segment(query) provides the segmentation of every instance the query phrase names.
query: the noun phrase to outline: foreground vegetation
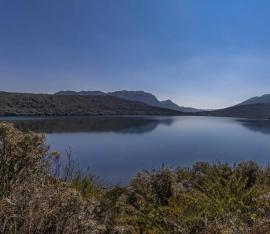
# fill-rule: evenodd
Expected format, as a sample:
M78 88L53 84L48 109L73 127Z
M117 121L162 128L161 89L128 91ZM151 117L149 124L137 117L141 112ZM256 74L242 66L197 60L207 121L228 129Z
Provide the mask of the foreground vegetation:
M270 168L261 168L253 162L246 162L232 166L225 164L210 165L206 163L197 163L191 168L172 169L165 167L151 171L143 171L131 180L128 186L105 188L94 183L93 177L79 172L70 159L65 167L60 167L58 154L50 153L44 137L30 132L24 133L18 130L8 123L1 123L0 131L0 233L160 233L270 233Z

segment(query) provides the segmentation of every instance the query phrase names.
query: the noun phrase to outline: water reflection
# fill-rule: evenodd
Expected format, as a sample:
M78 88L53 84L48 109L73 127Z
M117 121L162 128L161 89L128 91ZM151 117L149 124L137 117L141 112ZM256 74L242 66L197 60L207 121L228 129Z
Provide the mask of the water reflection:
M157 117L149 116L151 117L143 116L128 116L124 117L64 117L30 118L0 118L0 121L6 121L11 122L18 128L24 131L33 131L39 133L84 133L91 132L95 133L102 132L110 132L136 134L142 134L150 132L156 129L160 125L170 126L177 121L181 121L179 119L171 117ZM242 126L250 130L255 132L259 132L265 134L270 134L270 120L260 120L238 119L231 119Z
M269 163L270 147L270 121L264 120L254 120L214 117L189 117L185 116L177 117L156 117L96 117L42 118L0 118L0 120L12 122L20 129L46 133L47 139L47 143L51 146L51 150L55 150L65 154L67 147L71 146L73 158L77 160L82 169L90 168L93 173L108 183L127 183L132 176L143 169L147 169L158 168L163 164L175 167L182 166L189 166L197 161L234 163L246 160L252 160L262 165L266 165Z
M257 132L259 132L265 134L270 134L270 120L254 120L242 119L238 119L237 122L241 124L243 126L247 128L252 131Z
M18 119L13 119L8 121L11 122L18 128L24 131L33 131L39 133L84 133L91 132L95 133L100 132L111 132L135 134L142 134L153 131L159 125L164 125L171 126L175 120L172 118L167 119L160 117L153 118L143 117L68 117L66 118L40 118Z

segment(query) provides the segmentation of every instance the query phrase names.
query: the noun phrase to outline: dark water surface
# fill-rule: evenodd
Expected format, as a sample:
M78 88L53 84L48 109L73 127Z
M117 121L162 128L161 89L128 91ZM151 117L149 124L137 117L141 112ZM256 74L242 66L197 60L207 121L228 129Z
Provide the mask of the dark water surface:
M159 168L163 163L174 167L183 166L188 166L197 161L217 162L217 161L233 163L245 160L253 160L262 165L268 164L270 160L270 120L253 120L226 118L204 117L75 117L73 118L1 118L0 120L11 121L20 129L46 133L47 137L47 142L51 145L51 149L63 152L70 146L72 150L73 157L79 162L82 168L90 167L91 171L108 183L125 183L140 170L145 169Z

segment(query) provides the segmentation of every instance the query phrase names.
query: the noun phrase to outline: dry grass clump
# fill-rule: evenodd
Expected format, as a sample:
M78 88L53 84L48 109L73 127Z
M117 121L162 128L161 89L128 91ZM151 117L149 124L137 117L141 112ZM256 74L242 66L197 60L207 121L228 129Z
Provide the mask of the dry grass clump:
M55 155L49 154L49 150L44 141L44 136L31 133L23 133L16 129L11 124L3 123L0 126L0 181L1 185L0 194L0 233L97 233L102 227L98 223L93 214L93 210L97 205L98 201L89 195L86 200L76 188L71 181L68 182L60 178L51 176L51 161ZM88 179L85 176L84 180Z
M270 233L270 168L262 168L253 162L245 162L237 165L198 163L194 164L192 168L181 168L176 170L166 167L151 171L142 171L130 181L128 186L121 187L103 188L94 184L94 178L80 171L70 157L66 166L62 167L59 163L59 155L50 152L46 145L44 136L28 132L21 132L8 123L0 123L0 233L18 233L22 234L43 233L133 233L159 234L164 233L218 233L223 234L254 233Z

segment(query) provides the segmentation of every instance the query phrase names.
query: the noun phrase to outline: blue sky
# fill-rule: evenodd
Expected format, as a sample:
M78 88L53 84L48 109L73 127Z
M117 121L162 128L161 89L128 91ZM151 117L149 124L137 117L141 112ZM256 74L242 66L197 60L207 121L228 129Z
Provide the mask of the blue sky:
M270 1L265 0L154 0L10 0L0 0L0 90L10 91L51 93L60 90L100 90L109 91L126 89L131 90L145 90L153 93L161 99L169 98L181 105L205 108L215 108L229 106L250 97L270 92Z

